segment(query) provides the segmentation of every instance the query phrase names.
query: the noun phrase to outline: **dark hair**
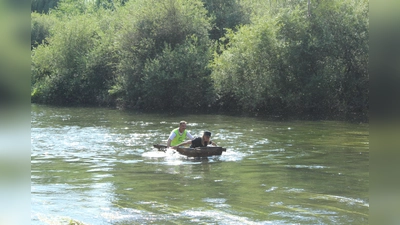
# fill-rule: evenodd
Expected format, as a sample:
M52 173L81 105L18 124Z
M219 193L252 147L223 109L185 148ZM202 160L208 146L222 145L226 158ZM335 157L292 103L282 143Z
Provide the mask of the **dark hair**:
M187 124L187 122L185 121L180 121L180 125L183 124Z
M203 135L211 137L209 136L211 136L211 132L207 131L205 131Z

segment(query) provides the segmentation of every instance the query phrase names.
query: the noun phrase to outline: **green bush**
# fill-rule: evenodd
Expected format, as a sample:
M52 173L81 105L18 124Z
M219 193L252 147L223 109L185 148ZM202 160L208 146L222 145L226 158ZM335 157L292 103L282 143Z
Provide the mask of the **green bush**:
M46 38L50 37L50 31L53 26L54 26L56 22L56 18L53 17L45 14L41 14L33 12L32 14L31 12L31 49L38 46L40 44L48 44L48 42Z
M206 68L208 63L211 58L210 46L206 43L199 43L199 40L194 36L187 38L186 42L173 49L168 44L162 53L158 55L155 59L147 61L144 69L143 86L144 91L143 98L141 102L141 108L159 109L207 110L209 105L213 103L214 96L212 84L210 76L210 70Z
M179 69L186 65L176 65L176 68L170 68L168 64L155 65L157 60L163 61L165 57L177 62L187 63L187 60L180 60L188 54L193 44L200 45L194 47L203 48L209 43L208 34L210 27L210 22L203 7L201 2L196 0L140 0L127 2L124 7L120 9L120 17L123 22L121 30L117 35L117 48L120 53L119 62L117 66L116 83L110 91L111 95L118 99L118 104L122 107L126 107L141 108L141 102L154 101L146 97L153 95L145 87L150 88L147 83L144 87L144 78L145 74L152 70L160 71L167 70L169 75L174 74L182 74L178 82L185 83L186 78L192 75ZM201 67L199 72L203 76L207 76L208 71ZM205 61L202 59L208 55L201 56L197 55L200 59L200 65ZM156 107L155 104L149 104L145 103L146 107ZM191 44L186 42L193 38L197 40ZM169 54L173 54L178 58L172 59ZM207 50L201 50L202 53L207 53Z
M258 110L274 98L274 87L271 82L276 70L276 57L279 53L277 50L276 29L272 18L262 17L257 24L242 26L237 33L228 32L227 37L230 41L226 49L220 56L216 56L213 65L213 70L212 74L217 92L221 96L220 103L225 110L232 110L225 106L231 107L232 104L227 105L225 100L236 100L241 111L251 111ZM268 94L270 99L266 99ZM268 23L263 21L269 21Z
M296 115L323 118L360 116L367 119L369 109L368 44L369 34L368 1L343 0L337 1L314 1L309 5L303 0L286 1L238 0L221 1L197 0L121 0L115 1L105 0L85 1L63 0L48 15L32 13L31 30L32 62L31 101L55 104L115 104L119 107L143 109L168 110L180 109L191 110L203 110L211 108L218 108L226 111L253 112L260 114Z
M227 29L233 29L233 31L237 27L241 25L248 24L250 21L250 14L248 14L238 0L203 0L204 6L207 10L209 16L213 18L213 26L210 32L210 38L214 40L218 40L225 35Z
M44 13L48 13L50 9L54 9L57 5L59 1L60 0L31 0L31 12Z
M346 1L323 1L314 4L309 17L306 3L302 5L296 3L294 7L286 7L260 17L253 17L252 24L243 26L236 32L229 32L226 36L229 42L222 54L215 57L212 66L213 70L212 75L217 93L221 96L219 100L220 105L227 106L226 101L236 100L237 105L228 104L228 107L240 108L241 111L287 114L308 115L313 117L346 116L354 114L360 115L365 118L368 112L368 75L367 71L368 53L368 2Z
M95 15L84 14L75 16L68 20L58 23L54 28L48 45L41 45L32 51L32 80L33 84L32 95L32 101L38 100L49 103L58 104L87 104L102 103L102 101L108 101L105 95L106 94L113 76L113 61L114 57L111 46L111 39L107 39L105 34L100 28L100 22ZM103 12L102 15L107 18Z
M342 114L346 116L360 115L365 118L367 117L369 108L369 82L368 69L369 47L369 25L368 14L369 10L368 1L344 0L340 2L332 1L322 1L313 11L312 23L314 24L312 31L314 34L315 44L319 49L320 59L319 63L325 65L320 73L334 81L333 88L330 92L333 100L330 105L335 113Z

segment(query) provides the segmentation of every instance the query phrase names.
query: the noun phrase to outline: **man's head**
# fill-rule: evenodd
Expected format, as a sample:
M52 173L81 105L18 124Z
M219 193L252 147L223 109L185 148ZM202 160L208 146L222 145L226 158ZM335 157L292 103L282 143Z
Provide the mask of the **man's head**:
M186 128L187 122L185 121L180 121L179 129L179 133L180 131L182 133Z

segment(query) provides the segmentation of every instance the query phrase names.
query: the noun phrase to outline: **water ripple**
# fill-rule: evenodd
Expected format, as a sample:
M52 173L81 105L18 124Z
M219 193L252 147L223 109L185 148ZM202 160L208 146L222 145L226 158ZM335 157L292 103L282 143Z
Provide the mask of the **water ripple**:
M290 121L275 122L257 118L235 117L216 115L155 115L106 109L42 107L32 107L31 136L31 220L32 224L162 224L343 224L368 224L368 169L369 165L368 146L368 132L366 127L347 123ZM206 129L212 130L214 141L228 150L221 155L204 159L189 158L173 152L158 152L151 146L156 143L164 143L172 129L176 128L180 120L189 121L188 130L194 135L200 135Z

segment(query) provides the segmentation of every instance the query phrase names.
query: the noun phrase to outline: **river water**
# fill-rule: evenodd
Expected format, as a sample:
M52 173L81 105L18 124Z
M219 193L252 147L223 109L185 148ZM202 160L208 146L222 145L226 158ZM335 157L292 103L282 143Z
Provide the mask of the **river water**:
M188 115L146 114L102 108L74 107L52 107L32 104L31 112L31 224L198 224L368 224L369 202L369 125L334 121L275 121L271 119L220 115ZM177 153L156 151L151 145L159 143L164 144L171 130L177 127L180 120L188 121L187 130L197 137L205 130L210 130L214 141L228 150L220 156L203 159L188 158Z

